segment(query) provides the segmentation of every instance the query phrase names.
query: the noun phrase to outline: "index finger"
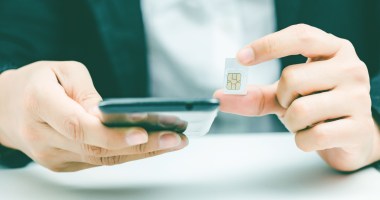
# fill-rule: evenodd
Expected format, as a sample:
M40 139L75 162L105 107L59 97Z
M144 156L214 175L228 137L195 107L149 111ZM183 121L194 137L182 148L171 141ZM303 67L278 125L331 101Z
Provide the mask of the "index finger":
M36 114L40 117L43 122L45 122L58 132L70 139L78 142L101 147L112 150L113 149L119 149L134 145L146 143L148 139L148 134L143 128L110 128L103 126L99 118L89 113L78 103L66 95L64 90L57 81L51 80L56 83L44 84L39 90L39 92L35 92L36 104L38 106Z
M220 99L220 111L224 112L236 114L244 116L261 116L269 114L276 114L282 116L285 112L284 108L282 108L276 98L277 82L273 84L268 86L249 86L247 90L248 90L247 95L230 95L224 94L223 90L217 90L214 94L214 98Z
M292 55L302 55L309 58L327 57L331 57L341 48L341 43L338 38L319 29L305 24L300 24L298 25L294 25L266 36L253 42L238 52L237 59L244 65L252 65L267 61Z

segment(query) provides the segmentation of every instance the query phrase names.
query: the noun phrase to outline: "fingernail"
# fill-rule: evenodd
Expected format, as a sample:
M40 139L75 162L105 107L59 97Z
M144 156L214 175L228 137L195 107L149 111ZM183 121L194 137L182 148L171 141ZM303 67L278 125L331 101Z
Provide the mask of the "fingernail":
M183 140L184 141L183 144L184 142L183 147L185 147L189 145L189 141L187 137L185 135L182 141L182 137L181 140L181 144Z
M159 148L162 149L172 148L180 145L181 143L181 138L178 134L170 133L163 133L159 138Z
M248 47L246 47L239 51L237 57L239 61L243 64L247 64L251 63L254 59L254 53L252 49Z
M175 150L179 150L185 148L187 145L188 147L189 142L188 138L186 136L182 136L181 138L181 142L180 145L177 146L173 149Z
M143 144L147 142L148 141L148 137L146 133L141 131L134 131L127 134L126 139L127 144L132 146L134 145Z

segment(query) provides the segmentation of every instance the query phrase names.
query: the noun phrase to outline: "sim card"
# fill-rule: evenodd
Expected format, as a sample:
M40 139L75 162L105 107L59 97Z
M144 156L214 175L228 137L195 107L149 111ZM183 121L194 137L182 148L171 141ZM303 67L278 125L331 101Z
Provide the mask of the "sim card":
M247 66L242 66L236 59L232 58L227 58L225 62L224 83L224 92L225 94L246 95L247 93L248 70Z

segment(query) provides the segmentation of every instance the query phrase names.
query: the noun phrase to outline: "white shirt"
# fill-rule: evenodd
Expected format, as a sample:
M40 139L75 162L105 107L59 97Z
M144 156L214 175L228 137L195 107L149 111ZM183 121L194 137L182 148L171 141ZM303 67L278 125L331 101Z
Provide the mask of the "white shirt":
M273 0L142 0L142 8L148 43L148 56L150 75L150 87L152 96L157 97L211 97L215 89L223 88L224 59L230 57L235 57L238 50L250 42L274 31L275 27L275 13ZM279 61L271 61L250 68L249 83L254 84L269 84L278 79L280 70Z

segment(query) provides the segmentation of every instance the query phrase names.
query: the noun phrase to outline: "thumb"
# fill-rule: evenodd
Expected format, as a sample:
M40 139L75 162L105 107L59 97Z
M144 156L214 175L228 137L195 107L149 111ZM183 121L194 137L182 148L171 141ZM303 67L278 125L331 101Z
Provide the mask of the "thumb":
M247 90L247 95L236 95L224 94L222 90L217 90L214 94L214 98L220 99L220 110L223 112L231 113L246 116L259 116L271 114L276 114L282 116L285 110L278 102L276 96L277 86L278 82L274 83L275 84L264 86L249 86Z
M61 62L58 66L54 68L54 70L59 82L64 89L67 95L72 99L78 103L89 113L96 116L100 116L100 112L98 108L98 104L102 99L98 92L96 90L94 86L89 72L86 67L82 64L78 62L68 61L70 62Z

